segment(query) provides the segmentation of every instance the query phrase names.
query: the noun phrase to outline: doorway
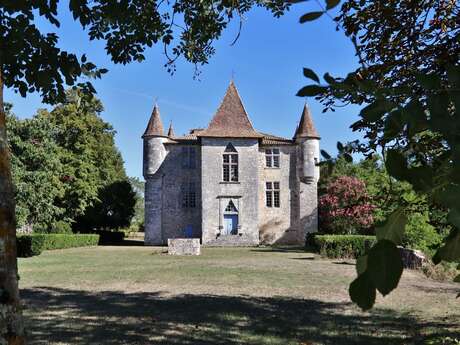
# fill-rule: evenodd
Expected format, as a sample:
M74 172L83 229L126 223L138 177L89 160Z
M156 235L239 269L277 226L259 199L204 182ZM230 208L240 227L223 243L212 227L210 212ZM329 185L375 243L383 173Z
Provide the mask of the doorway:
M224 218L224 229L223 234L226 235L237 235L238 233L238 211L234 204L232 200L230 200L226 208L225 207Z
M224 217L224 235L236 235L238 231L238 215L236 214L225 214Z

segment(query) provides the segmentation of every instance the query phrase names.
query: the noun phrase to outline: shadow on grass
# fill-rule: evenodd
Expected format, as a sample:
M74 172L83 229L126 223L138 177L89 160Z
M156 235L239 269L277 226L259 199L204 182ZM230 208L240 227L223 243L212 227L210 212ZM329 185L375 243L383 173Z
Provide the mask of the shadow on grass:
M51 344L55 343L76 344L185 344L189 345L258 344L415 344L421 341L420 332L427 328L440 335L460 336L449 331L455 321L445 319L441 322L420 322L408 316L376 309L371 313L349 312L353 310L348 303L326 303L321 301L278 297L267 298L207 295L183 295L171 297L162 297L157 293L126 293L110 291L93 292L52 288L35 288L21 291L26 307L26 318L32 344Z
M272 252L293 253L311 253L313 254L310 250L303 246L275 246L267 247L269 246L265 247L259 247L251 250L251 251L256 252L268 252L266 253Z

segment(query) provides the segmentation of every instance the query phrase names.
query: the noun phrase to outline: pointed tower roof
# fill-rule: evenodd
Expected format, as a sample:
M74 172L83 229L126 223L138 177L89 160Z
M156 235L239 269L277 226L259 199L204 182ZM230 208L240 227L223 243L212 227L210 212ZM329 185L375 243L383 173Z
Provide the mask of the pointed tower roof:
M197 134L198 136L209 137L232 137L255 138L259 138L263 137L261 134L255 131L250 121L238 92L234 83L232 80L220 105L214 116L209 124L208 128Z
M175 137L174 129L173 128L172 122L171 120L170 125L168 131L167 136L171 138L174 137Z
M165 136L158 106L155 104L149 121L146 129L142 137L142 138L146 137L157 136Z
M305 104L302 113L300 122L296 130L294 137L295 139L300 138L311 138L320 139L320 137L314 126L310 110L306 104Z

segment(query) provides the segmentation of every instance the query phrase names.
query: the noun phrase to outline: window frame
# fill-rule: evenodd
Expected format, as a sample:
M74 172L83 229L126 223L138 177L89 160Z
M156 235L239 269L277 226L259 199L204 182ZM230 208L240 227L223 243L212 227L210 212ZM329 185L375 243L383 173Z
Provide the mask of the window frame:
M279 169L281 164L280 165L281 159L281 154L280 149L276 147L271 147L273 148L266 148L265 151L265 168L275 169Z
M222 176L223 182L233 183L235 182L239 182L239 160L238 153L232 152L224 152L223 155L222 165L223 169L222 172Z
M197 200L196 185L195 181L187 181L182 183L180 192L181 194L181 206L183 209L187 209L196 208L197 204Z
M280 208L281 206L281 202L280 197L281 199L280 190L280 182L278 181L269 181L265 182L265 193L266 199L265 206L271 208Z

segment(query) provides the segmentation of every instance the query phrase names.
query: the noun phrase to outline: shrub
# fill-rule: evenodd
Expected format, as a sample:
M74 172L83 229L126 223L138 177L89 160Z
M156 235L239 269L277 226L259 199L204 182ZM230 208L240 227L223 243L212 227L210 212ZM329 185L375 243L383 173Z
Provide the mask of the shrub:
M368 233L369 229L374 224L373 213L374 207L369 201L369 197L366 191L366 184L358 178L346 176L341 176L328 184L326 193L319 198L319 213L321 230L326 233L335 234L359 234Z
M44 245L45 239L43 235L29 234L25 235L21 235L17 236L17 257L29 257L39 255L42 253Z
M318 250L320 254L332 258L356 258L365 254L367 250L371 248L377 241L375 236L353 235L315 235L313 239L314 246Z
M429 225L429 217L427 213L411 213L408 217L408 222L405 228L405 231L402 245L407 248L416 249L420 250L430 257L434 254L434 249L442 242L442 237L430 223Z
M63 249L76 247L93 246L97 245L99 240L99 235L93 234L30 234L26 235L21 235L17 237L17 257L28 257L41 254L43 250Z

